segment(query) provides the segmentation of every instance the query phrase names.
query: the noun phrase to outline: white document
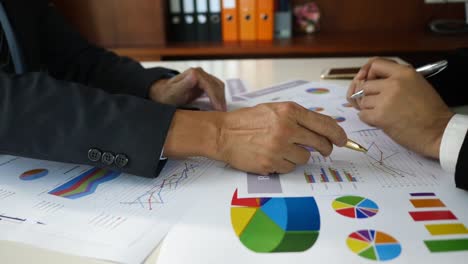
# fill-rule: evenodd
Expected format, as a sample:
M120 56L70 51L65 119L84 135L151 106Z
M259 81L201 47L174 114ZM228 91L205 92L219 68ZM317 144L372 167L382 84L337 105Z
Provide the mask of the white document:
M313 111L333 116L345 130L349 137L368 148L368 153L363 153L344 148L335 148L331 156L325 158L311 148L311 157L307 165L298 167L293 173L263 176L225 169L225 173L209 180L210 176L203 179L211 183L211 198L193 207L175 227L169 232L162 245L158 264L197 263L351 263L374 263L378 262L399 263L465 263L468 256L468 212L465 208L468 200L468 192L455 188L453 176L443 172L438 163L420 156L399 146L381 131L365 124L360 121L355 110L346 103L345 94L347 87L315 83L308 83L284 90L279 86L273 89L240 95L247 98L250 106L266 102L294 101Z
M195 182L204 174L216 173L223 166L212 161L202 158L174 161L170 160L158 178L150 179L85 166L29 159L3 155L0 158L0 240L9 240L70 254L125 263L140 263L147 257L166 234L169 229L202 193Z
M234 175L229 172L211 179L211 198L193 207L168 234L163 242L157 264L214 263L299 263L346 263L355 264L384 262L393 263L465 263L468 255L468 234L466 228L468 224L468 212L465 208L468 200L468 192L451 188L435 187L379 190L371 188L339 195L311 195L293 198L313 200L317 207L316 218L308 220L308 213L300 208L291 211L285 216L281 206L267 206L274 199L292 199L287 196L268 200L268 196L257 200L261 207L234 205L233 198L236 187ZM311 221L318 235L314 243L307 243L307 239L289 240L289 248L291 252L279 252L274 249L278 240L276 236L281 233L280 226L285 224L280 217L285 217L289 220L303 220L302 224ZM357 205L345 204L359 199ZM266 248L270 248L269 252L255 252ZM433 220L439 215L440 211L441 220ZM464 246L467 250L454 250ZM307 248L296 250L305 244ZM296 232L286 230L286 234ZM286 228L295 229L293 225Z

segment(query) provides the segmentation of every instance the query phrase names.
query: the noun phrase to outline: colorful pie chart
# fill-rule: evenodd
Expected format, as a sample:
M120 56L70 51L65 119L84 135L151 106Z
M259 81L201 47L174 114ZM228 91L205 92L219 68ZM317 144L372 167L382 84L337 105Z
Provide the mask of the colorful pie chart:
M357 196L343 196L336 199L332 202L332 208L339 214L351 218L355 218L359 219L372 217L378 213L379 209L376 203L369 199L363 197Z
M320 112L324 110L324 108L320 107L310 107L309 110L311 111Z
M397 258L401 254L402 248L400 244L396 239L389 235L383 232L374 230L359 230L349 235L346 241L347 245L351 251L360 256L371 260L380 261L386 261L391 260Z
M329 89L323 88L310 88L306 90L307 93L316 94L326 94L330 92Z
M28 181L35 180L43 177L47 175L49 170L40 168L41 169L35 169L27 171L21 174L19 177L21 180Z
M244 246L255 252L269 253L272 252L297 252L304 251L312 247L318 238L320 227L320 216L316 202L313 197L295 197L251 198L238 198L236 190L233 196L231 204L231 222L236 235Z
M333 116L333 117L338 123L346 121L347 120L343 117L339 116Z

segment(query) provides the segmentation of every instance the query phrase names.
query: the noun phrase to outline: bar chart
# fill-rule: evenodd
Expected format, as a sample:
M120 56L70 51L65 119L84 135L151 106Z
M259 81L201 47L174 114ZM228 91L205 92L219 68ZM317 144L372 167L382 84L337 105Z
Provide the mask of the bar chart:
M357 178L353 176L353 173L349 170L343 169L339 169L329 166L322 166L315 168L306 168L304 171L304 176L307 183L331 183L354 182L358 182Z
M456 215L450 210L448 210L446 204L441 201L434 193L426 192L428 193L410 193L411 198L410 202L416 210L409 213L414 222L423 224L431 238L423 241L430 253L437 253L461 251L468 251L468 229L464 224L460 222ZM432 239L434 238L443 238L441 239ZM452 236L449 238L445 237L447 236Z

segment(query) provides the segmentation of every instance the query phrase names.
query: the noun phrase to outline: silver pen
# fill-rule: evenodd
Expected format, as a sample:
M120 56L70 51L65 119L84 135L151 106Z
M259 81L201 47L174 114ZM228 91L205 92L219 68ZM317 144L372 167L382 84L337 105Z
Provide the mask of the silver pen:
M425 77L428 78L437 74L443 70L448 66L448 62L446 60L442 60L440 61L422 66L416 69L416 73L417 72L421 74ZM361 90L351 95L351 99L356 99L361 97L364 96L364 92L365 91Z

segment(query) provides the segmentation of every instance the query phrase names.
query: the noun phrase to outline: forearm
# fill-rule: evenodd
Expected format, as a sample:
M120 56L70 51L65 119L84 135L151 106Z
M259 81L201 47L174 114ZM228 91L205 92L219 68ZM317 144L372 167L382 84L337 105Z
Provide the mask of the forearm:
M150 101L130 96L117 96L77 84L58 81L44 74L34 73L15 78L10 78L0 73L0 119L2 123L0 130L0 152L8 154L33 158L83 164L114 169L146 177L154 177L156 172L159 160L157 156L161 151L175 109L171 106L154 103ZM129 161L125 167L120 168L115 163L108 165L99 160L95 161L89 160L88 151L95 148L103 152L109 152L114 155L122 154L128 157Z
M178 157L203 156L219 160L218 141L222 118L225 113L219 112L186 111L182 110L178 110L174 115L164 146L164 155L168 157Z

